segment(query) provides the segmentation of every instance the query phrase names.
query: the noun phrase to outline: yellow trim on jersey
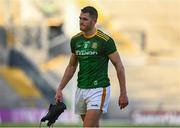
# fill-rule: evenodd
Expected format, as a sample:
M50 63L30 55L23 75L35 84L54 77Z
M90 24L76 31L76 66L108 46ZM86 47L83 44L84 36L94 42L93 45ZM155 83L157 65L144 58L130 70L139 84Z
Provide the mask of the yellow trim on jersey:
M97 34L102 36L103 37L107 40L109 40L109 36L100 31L99 30Z
M100 110L103 111L102 109L104 105L106 94L106 88L103 88L102 96L101 99L101 103Z
M94 37L97 33L97 29L96 32L93 34L88 36L83 33L83 36L86 38L90 38Z
M106 42L107 40L107 39L100 35L98 33L97 36L105 40Z
M109 36L99 30L95 30L97 31L93 34L89 36L86 35L82 32L79 33L73 36L72 38L78 37L82 35L86 38L88 38L88 39L93 37L96 36L97 36L105 40L106 41L110 40L109 39Z

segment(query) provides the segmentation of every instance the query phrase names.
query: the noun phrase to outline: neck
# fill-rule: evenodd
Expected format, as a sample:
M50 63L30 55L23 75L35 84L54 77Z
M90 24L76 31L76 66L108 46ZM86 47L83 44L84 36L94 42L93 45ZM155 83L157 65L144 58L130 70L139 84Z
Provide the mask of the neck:
M95 26L92 30L85 32L84 33L85 36L90 36L95 34L96 33L96 29Z

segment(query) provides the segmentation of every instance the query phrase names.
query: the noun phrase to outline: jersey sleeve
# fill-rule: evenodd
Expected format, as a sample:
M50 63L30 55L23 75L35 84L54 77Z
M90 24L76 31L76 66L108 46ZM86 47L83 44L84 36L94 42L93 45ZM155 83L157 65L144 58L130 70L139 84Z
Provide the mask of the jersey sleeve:
M74 53L75 53L75 44L73 39L71 39L70 44L71 48L71 52Z
M108 55L116 51L117 51L115 43L113 39L111 37L105 44L105 49L104 50L106 55Z

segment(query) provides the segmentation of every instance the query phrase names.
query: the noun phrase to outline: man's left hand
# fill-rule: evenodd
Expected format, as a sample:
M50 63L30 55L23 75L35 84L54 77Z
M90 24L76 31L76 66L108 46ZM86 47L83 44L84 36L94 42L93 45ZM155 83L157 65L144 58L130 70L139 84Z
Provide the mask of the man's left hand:
M119 97L119 103L120 109L121 109L125 108L128 104L128 99L127 94L121 94Z

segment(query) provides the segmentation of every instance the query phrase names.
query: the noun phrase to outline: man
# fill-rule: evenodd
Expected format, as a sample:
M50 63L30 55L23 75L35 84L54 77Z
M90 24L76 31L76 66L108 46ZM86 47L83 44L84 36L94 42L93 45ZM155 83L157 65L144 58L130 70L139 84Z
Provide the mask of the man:
M96 28L95 25L97 21L98 15L97 11L94 7L89 6L82 8L79 20L80 18L80 28L81 32L74 36L71 40L71 50L72 52L69 63L65 71L64 75L60 84L58 87L55 97L56 101L57 102L61 101L63 96L62 92L64 88L70 80L75 72L79 62L78 82L75 99L75 112L81 115L83 122L83 127L99 127L99 121L102 114L103 113L107 112L108 103L110 98L110 84L109 79L107 74L108 68L108 62L110 59L117 72L117 76L119 81L120 90L120 94L118 102L121 109L125 108L128 104L128 99L126 89L125 77L124 68L121 61L120 57L116 49L115 43L114 43L113 39Z

